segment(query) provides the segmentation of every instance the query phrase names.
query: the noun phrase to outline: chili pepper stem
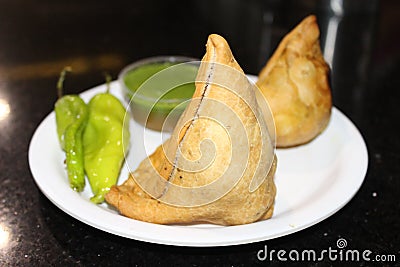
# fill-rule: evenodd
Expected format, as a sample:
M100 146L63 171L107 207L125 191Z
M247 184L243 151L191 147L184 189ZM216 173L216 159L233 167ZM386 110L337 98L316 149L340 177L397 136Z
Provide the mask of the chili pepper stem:
M106 93L110 93L110 83L112 79L111 75L109 73L105 72L104 73L104 74L106 82Z
M71 72L72 70L73 69L69 66L67 66L61 71L57 84L57 90L58 98L61 98L63 95L63 85L65 78L67 72Z

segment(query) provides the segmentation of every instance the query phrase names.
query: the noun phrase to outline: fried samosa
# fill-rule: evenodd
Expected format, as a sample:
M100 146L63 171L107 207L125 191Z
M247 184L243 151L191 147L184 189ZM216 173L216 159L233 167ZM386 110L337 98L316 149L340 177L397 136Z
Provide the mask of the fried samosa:
M257 85L267 100L272 111L275 122L276 130L276 143L277 147L291 147L309 142L322 132L329 122L332 104L331 101L331 93L328 76L329 74L329 68L322 55L319 40L319 29L314 14L307 17L289 33L285 36L272 56L259 74L258 78Z
M228 44L224 38L213 33L208 39L206 46L206 53L202 60L196 80L196 89L192 99L181 116L170 138L151 155L145 159L122 185L112 187L106 198L107 202L118 209L121 214L134 219L159 224L173 224L210 223L222 225L234 225L245 224L272 217L276 190L273 178L277 165L271 126L263 114L255 96L256 87L250 83L233 56Z

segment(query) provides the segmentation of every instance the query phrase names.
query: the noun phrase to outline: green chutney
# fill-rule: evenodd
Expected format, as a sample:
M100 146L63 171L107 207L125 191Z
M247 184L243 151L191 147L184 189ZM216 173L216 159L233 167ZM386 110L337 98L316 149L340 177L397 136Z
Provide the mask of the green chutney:
M164 125L164 130L172 131L179 117L184 110L188 102L187 100L191 99L195 90L195 80L198 70L198 65L190 63L159 62L148 63L129 70L123 77L124 82L128 90L127 96L130 101L131 110L135 120L151 129L158 130L163 129L163 124L170 111L175 110L168 119L168 125Z

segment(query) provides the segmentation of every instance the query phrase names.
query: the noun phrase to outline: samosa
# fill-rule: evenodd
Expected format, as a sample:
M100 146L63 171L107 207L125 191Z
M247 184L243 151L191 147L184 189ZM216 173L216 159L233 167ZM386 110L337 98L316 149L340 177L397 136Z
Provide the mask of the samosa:
M267 100L272 111L275 122L276 130L276 143L277 147L289 147L303 144L312 140L325 129L329 121L332 107L330 84L329 83L329 67L325 61L321 52L319 40L319 29L314 15L309 15L289 33L285 36L272 56L258 75L257 85Z
M257 88L251 84L235 59L226 40L219 35L213 34L208 37L205 54L202 60L196 80L196 89L192 99L181 116L169 139L163 145L159 146L153 154L146 158L122 185L112 187L105 200L117 208L121 214L134 219L153 223L166 224L210 223L224 225L240 225L266 219L272 216L276 191L274 177L277 163L274 148L274 128L272 124L272 115L267 117L255 96Z

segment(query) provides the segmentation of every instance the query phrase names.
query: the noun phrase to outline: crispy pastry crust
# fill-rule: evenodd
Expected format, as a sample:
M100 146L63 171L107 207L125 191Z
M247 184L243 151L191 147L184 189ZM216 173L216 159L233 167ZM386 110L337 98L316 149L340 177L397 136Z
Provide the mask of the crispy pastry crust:
M214 34L209 36L204 57L199 71L194 98L198 97L202 99L200 103L192 100L179 120L170 140L159 147L150 157L146 158L122 185L112 187L110 191L106 196L106 201L115 207L125 216L142 221L160 224L185 224L203 222L225 225L235 225L249 223L268 218L272 216L276 190L273 179L276 168L276 158L272 152L272 157L268 158L260 153L261 149L266 148L265 136L262 136L262 130L266 123L262 120L258 126L254 111L259 112L254 92L254 87L248 81L240 67L234 58L226 41L220 36ZM219 177L229 167L233 167L233 173L244 170L240 180L227 193L217 200L203 205L182 207L165 203L164 199L172 200L182 198L186 201L197 203L196 195L180 195L165 184L160 190L154 184L155 192L161 193L157 197L151 196L138 185L138 179L141 185L147 181L151 181L154 169L161 174L161 178L181 187L196 186L200 187L209 184ZM239 123L248 134L247 138L229 138L219 124L212 120L203 117L220 115L224 110L215 101L231 108L240 119ZM204 170L192 172L177 168L171 163L175 158L178 162L182 158L186 158L195 162L202 162L204 155L210 155L214 153L215 157L209 166ZM231 156L234 152L232 147L237 148L239 155L245 155L246 143L249 142L249 149L246 164L230 164ZM220 79L228 79L229 83L235 88L233 92L206 81L211 73L217 84ZM260 185L253 191L249 190L254 176L260 175L259 166L261 170L271 166L263 175ZM200 142L205 139L213 140L214 147L201 147ZM237 75L233 72L209 63L217 63L229 67L242 75ZM174 139L178 140L180 150L172 149ZM240 94L247 101L243 101L234 94L241 90ZM236 123L232 122L229 126L235 128ZM232 129L233 134L241 130ZM255 106L253 110L249 106ZM210 193L206 190L204 194Z
M256 84L260 89L265 97L268 101L274 117L276 129L277 147L287 147L299 145L309 142L322 132L329 122L332 104L331 99L331 93L328 76L329 74L329 68L322 55L319 42L319 31L315 16L312 15L307 17L289 33L285 36L274 53L260 73Z

